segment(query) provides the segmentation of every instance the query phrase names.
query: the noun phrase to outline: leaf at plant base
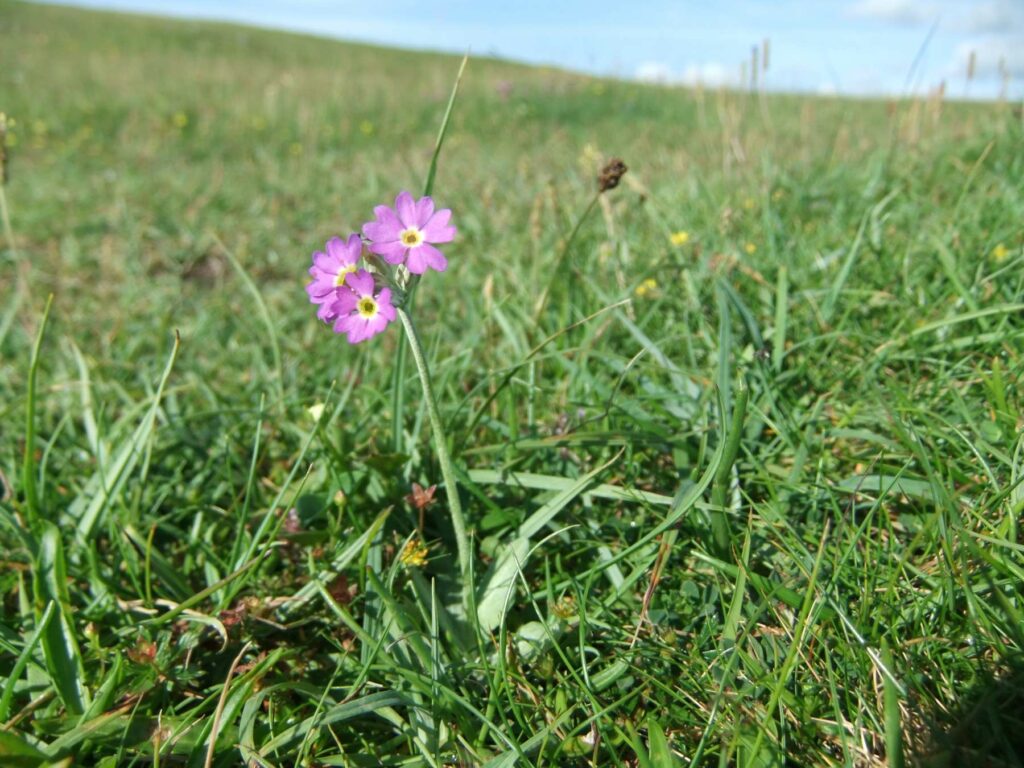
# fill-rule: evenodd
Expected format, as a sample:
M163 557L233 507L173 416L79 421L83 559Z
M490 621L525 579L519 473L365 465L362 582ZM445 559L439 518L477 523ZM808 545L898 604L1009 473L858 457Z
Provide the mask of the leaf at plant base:
M677 763L670 749L663 729L659 722L651 715L647 720L649 757L652 768L677 768Z
M529 553L530 545L528 538L518 537L502 550L498 557L492 564L483 581L484 585L477 600L477 608L478 620L482 629L493 630L501 624L511 598L519 571L524 566Z
M9 768L33 768L44 765L48 760L47 756L26 741L22 740L16 732L0 730L0 764Z
M546 627L541 621L532 621L524 624L515 632L515 647L520 659L526 662L532 661L550 648L553 636L557 637L558 631L556 627Z

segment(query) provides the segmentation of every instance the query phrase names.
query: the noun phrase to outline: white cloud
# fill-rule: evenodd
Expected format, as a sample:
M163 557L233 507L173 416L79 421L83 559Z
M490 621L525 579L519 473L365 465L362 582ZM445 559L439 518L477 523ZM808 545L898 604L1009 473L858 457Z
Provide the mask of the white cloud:
M655 83L667 83L671 81L671 69L667 64L660 62L648 61L640 64L636 69L634 75L635 79L642 82Z
M973 5L966 17L964 25L967 31L974 33L1009 33L1015 30L1024 33L1024 4L1018 0L990 0Z
M734 84L734 79L723 65L712 62L699 65L688 65L679 78L680 82L689 85L701 85L711 87L716 87Z
M734 83L735 79L724 66L716 62L688 65L680 72L674 72L670 66L663 62L656 62L652 61L643 63L636 68L634 76L638 81L653 83L712 87L726 86Z
M847 14L852 17L868 19L902 25L913 25L932 23L939 14L939 10L933 3L926 0L861 0L847 9Z
M1001 77L1003 69L1013 78L1024 78L1024 48L1015 37L1005 36L990 36L973 39L958 46L952 72L964 77L972 51L976 57L975 74L979 79Z

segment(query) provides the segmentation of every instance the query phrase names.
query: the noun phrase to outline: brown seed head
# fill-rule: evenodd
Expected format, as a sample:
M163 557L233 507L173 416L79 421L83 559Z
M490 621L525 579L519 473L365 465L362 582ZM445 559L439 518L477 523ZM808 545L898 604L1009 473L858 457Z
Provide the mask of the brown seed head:
M622 160L618 158L612 158L603 168L598 178L599 192L604 192L617 187L622 177L628 169Z

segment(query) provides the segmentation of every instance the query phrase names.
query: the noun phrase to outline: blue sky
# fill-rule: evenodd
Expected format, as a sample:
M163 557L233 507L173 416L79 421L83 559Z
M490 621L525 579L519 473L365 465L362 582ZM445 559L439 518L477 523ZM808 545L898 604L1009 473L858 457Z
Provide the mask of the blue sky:
M763 81L771 89L862 95L924 94L944 80L952 97L997 98L1005 86L1011 99L1024 98L1024 0L721 0L646 0L519 0L515 2L485 2L470 0L205 0L63 0L69 4L196 18L221 19L395 46L497 55L531 63L545 63L602 75L681 83L736 83L754 45L770 40L770 62ZM965 76L972 50L975 54L975 77L969 84Z

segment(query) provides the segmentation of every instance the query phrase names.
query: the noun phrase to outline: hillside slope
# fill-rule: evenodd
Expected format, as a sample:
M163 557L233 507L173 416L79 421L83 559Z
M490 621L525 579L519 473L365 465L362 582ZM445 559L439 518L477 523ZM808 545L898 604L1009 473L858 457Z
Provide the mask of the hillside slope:
M294 765L782 765L1019 765L1021 744L1024 456L1024 132L1012 106L924 100L864 101L645 86L478 58L468 61L432 192L458 229L446 272L425 275L414 303L472 536L475 593L504 623L465 621L444 488L431 504L411 487L442 482L428 414L398 326L355 348L317 322L304 290L312 251L357 229L403 188L420 195L460 59L233 26L101 13L0 0L0 109L15 119L8 135L7 230L0 248L0 644L0 761L34 766L75 755L79 764ZM535 547L509 591L483 589L488 570L526 554L525 529ZM611 156L630 166L620 186L596 197L596 174ZM48 326L36 345L47 295L54 295Z

